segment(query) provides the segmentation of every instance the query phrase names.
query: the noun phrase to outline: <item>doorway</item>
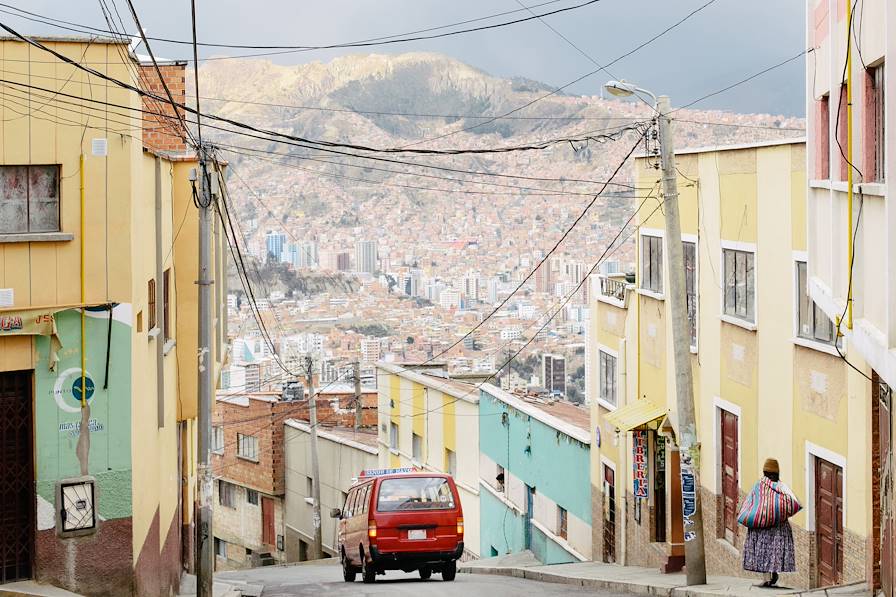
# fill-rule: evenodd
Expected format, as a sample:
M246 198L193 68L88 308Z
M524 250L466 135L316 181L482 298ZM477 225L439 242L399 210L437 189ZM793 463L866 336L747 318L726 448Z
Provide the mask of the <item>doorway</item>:
M273 499L266 497L261 497L262 515L262 543L271 546L275 546L276 542L274 511L274 503Z
M0 493L3 497L2 518L3 529L0 533L0 584L19 580L30 579L33 574L34 539L36 495L33 462L34 457L33 442L32 375L30 371L0 373L0 466Z
M872 500L873 504L883 504L892 499L893 485L893 430L892 425L893 397L891 388L881 380L876 372L872 372L872 494L877 498ZM892 509L876 507L872 511L874 549L872 567L872 580L875 588L879 588L884 597L894 597L896 593L894 570L896 563L896 546L894 546L894 533L896 526Z
M814 469L815 521L819 586L830 586L839 584L842 578L843 560L843 514L842 510L843 494L843 468L822 458L816 457Z
M603 561L609 563L616 563L616 508L615 485L615 470L606 464L603 464L604 515L603 552Z
M535 488L531 486L526 485L526 502L525 525L524 534L525 532L525 547L527 550L531 550L533 545L533 539L532 522L534 514L534 506Z
M737 511L739 498L738 443L738 416L720 408L721 442L721 468L723 507L724 537L729 543L734 544L737 531Z
M653 493L654 509L654 518L653 522L654 534L653 541L659 543L666 543L666 527L667 523L666 510L666 438L663 436L654 432L654 489Z

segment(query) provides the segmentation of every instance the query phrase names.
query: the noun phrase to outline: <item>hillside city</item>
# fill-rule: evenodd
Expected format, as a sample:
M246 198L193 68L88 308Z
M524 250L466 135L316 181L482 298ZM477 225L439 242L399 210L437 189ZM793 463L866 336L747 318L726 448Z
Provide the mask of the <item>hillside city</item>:
M896 78L887 73L896 3L886 0L766 3L557 0L513 5L334 0L329 3L104 0L83 3L14 0L0 11L0 596L89 597L473 596L772 595L896 597L896 205L889 198L896 158Z

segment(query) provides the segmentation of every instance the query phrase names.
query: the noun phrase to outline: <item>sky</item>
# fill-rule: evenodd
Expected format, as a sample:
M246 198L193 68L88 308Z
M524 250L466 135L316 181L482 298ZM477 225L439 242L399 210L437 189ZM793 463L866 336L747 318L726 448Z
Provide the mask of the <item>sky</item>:
M602 0L587 6L543 19L584 53L580 52L539 20L445 38L372 47L283 54L266 58L283 65L325 61L344 54L431 51L446 54L496 76L530 78L554 86L562 86L597 68L588 57L603 65L635 48L710 0ZM670 96L673 105L683 105L794 56L806 49L804 0L716 0L680 26L612 66L567 88L568 94L599 95L602 84L610 78L627 79L653 92ZM544 0L203 0L196 0L199 41L256 45L329 45L409 32L513 10L521 11L457 28L462 28L532 16L519 3L531 6ZM752 81L695 105L699 108L805 116L805 58L800 58ZM143 27L151 36L191 40L189 0L133 0ZM6 0L11 5L45 16L105 28L99 0ZM25 34L67 33L12 16L0 6L0 21ZM154 54L168 58L192 58L191 47L153 42ZM126 0L104 0L109 6L115 1L128 31L136 31ZM537 13L580 4L585 0L563 0L532 9ZM252 51L201 48L200 58Z

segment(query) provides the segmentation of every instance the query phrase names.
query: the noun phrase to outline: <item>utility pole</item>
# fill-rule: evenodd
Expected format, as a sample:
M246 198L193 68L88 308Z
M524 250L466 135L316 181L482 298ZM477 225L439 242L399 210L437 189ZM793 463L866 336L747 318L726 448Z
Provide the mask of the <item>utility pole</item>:
M669 267L669 286L668 290L672 327L678 420L678 443L680 451L687 582L688 586L706 584L706 571L702 512L699 501L699 481L700 445L697 439L692 377L689 328L686 299L685 275L677 185L677 174L674 156L674 141L671 128L669 96L659 96L657 104L666 232L665 236Z
M354 392L355 406L355 430L358 430L363 424L363 409L361 385L360 370L360 363L356 360L353 364Z
M310 355L305 357L306 363L306 383L309 394L309 416L311 458L312 462L312 489L313 511L313 528L314 532L311 559L322 559L322 538L320 498L320 480L317 435L317 420L316 397L314 390L313 371L313 360Z
M199 496L198 519L196 526L195 561L198 597L213 597L213 540L212 511L213 481L210 465L211 412L212 392L211 333L211 286L213 282L210 278L211 263L210 256L211 225L213 198L211 190L205 150L200 147L199 242L198 291L198 322L199 328L198 349L198 488Z

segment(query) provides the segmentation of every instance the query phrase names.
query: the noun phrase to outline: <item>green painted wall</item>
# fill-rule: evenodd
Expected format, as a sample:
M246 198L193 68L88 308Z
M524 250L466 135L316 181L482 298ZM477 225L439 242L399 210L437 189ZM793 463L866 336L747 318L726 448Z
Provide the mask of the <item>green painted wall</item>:
M132 512L131 481L131 305L120 305L114 308L111 330L107 389L104 389L107 354L107 336L110 330L108 310L89 312L86 319L88 394L93 381L93 393L90 399L90 449L88 463L88 472L97 478L99 516L105 519L130 517ZM57 330L62 345L56 370L49 371L50 340L45 337L37 337L38 363L35 372L35 440L37 455L37 494L52 504L55 499L55 483L60 479L80 476L80 467L76 452L81 418L80 405L72 387L80 382L80 312L74 309L56 313Z

